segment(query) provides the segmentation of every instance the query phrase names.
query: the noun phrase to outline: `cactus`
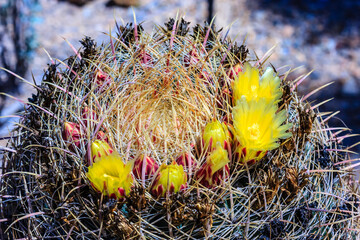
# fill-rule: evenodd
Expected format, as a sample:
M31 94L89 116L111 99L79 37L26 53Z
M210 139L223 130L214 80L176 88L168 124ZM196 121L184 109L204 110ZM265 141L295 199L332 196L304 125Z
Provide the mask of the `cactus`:
M4 170L1 180L1 223L3 238L116 239L260 239L357 239L359 191L353 178L353 166L348 154L351 150L341 145L341 140L350 135L339 136L346 128L329 128L325 122L335 114L321 113L316 106L310 106L305 97L298 96L296 89L303 77L290 82L286 77L289 72L278 72L265 68L267 62L248 56L247 48L223 37L214 26L195 26L191 31L186 20L171 20L162 27L158 25L152 34L145 33L141 25L131 24L117 27L117 36L110 36L110 41L99 46L89 37L82 40L82 49L65 61L53 62L45 73L42 84L36 87L38 91L28 102L17 126L13 132L4 156ZM255 96L248 93L246 89L257 91Z

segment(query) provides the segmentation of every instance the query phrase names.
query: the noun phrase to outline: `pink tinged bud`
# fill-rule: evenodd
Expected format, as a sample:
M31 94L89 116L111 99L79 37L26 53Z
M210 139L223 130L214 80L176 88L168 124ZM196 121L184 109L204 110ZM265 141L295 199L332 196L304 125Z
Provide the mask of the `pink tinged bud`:
M196 178L202 185L206 187L211 188L218 186L223 182L229 177L230 171L228 164L230 162L227 151L218 144L217 148L208 156L208 157L205 163L204 163L196 174Z
M89 109L91 108L86 107L85 106L82 112L82 119L85 125L88 126L89 122L90 123L96 122L98 118L96 113L95 112L95 111Z
M74 150L73 145L74 145L79 148L82 136L82 134L80 129L80 125L72 122L65 122L63 132L63 136L64 140L68 143L68 147L72 150Z
M241 64L236 64L236 65L230 68L227 74L228 75L230 79L235 79L240 72L242 72L242 68Z
M108 143L108 138L103 131L98 131L97 136L96 134L96 139L102 141L104 141Z
M180 191L184 191L186 188L187 184L182 184L180 188Z
M196 165L196 163L193 157L191 157L191 155L187 153L184 153L176 159L176 163L179 165L182 165L186 171L187 169L188 173L190 173L195 169Z
M218 186L226 180L227 180L230 175L230 169L228 164L226 164L223 168L213 174L212 178L212 182L213 186Z
M155 196L159 196L163 195L164 191L164 189L163 185L159 185L158 187L153 189L152 194Z
M187 174L185 173L182 165L178 165L175 161L171 165L162 164L160 167L157 175L153 184L151 188L152 190L151 191L155 197L164 197L168 194L175 193L185 189L187 185Z
M98 70L95 75L95 77L94 81L97 86L96 89L96 91L102 92L103 89L104 91L104 88L110 85L110 78L108 74L100 70Z
M98 85L102 85L107 80L108 76L107 74L100 70L98 70L95 77L95 80Z
M106 141L96 140L91 144L91 154L93 162L97 161L98 160L102 157L104 156L108 156L113 153L113 149L110 146Z
M152 177L156 172L158 169L158 165L154 159L148 156L144 157L143 155L141 156L135 160L134 164L133 173L135 177L139 179L143 179L142 175L143 175L144 172L144 179L148 179Z

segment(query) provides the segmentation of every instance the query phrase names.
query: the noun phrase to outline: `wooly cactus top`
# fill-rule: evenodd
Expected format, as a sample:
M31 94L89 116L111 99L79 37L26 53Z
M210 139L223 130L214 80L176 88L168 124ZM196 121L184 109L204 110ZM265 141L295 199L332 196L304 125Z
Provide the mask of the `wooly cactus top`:
M352 166L348 154L350 149L340 145L347 128L329 128L326 122L335 114L318 112L318 105L312 107L306 100L312 93L300 98L295 90L307 75L289 81L286 76L293 70L277 69L267 62L269 55L251 57L247 48L232 41L213 26L197 25L191 29L187 21L170 19L163 27L157 26L152 34L145 33L141 25L131 24L117 27L117 36L109 35L109 42L98 45L88 37L81 41L82 48L65 61L53 61L45 73L41 85L36 85L37 92L26 104L18 125L13 131L4 158L4 170L1 180L1 233L4 238L109 239L349 239L357 238L359 190L353 178Z

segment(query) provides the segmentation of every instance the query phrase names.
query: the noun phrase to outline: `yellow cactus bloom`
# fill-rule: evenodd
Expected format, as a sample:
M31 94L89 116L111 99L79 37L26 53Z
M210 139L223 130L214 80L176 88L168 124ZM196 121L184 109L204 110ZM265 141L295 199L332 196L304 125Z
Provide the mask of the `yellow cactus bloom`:
M266 151L274 149L279 146L278 140L288 138L292 134L286 131L291 128L291 124L286 124L282 125L286 119L286 113L284 110L278 113L276 113L278 109L275 104L267 104L266 99L261 99L258 101L247 101L243 98L237 102L237 105L233 109L234 134L238 144L234 153L239 155L241 162L256 161L260 160L265 155Z
M88 171L87 176L90 181L92 186L98 191L110 197L118 199L122 199L130 193L131 188L134 184L134 180L131 174L132 168L132 161L124 164L121 157L117 153L113 153L113 154L101 156L93 165L89 167Z
M109 155L113 153L113 150L107 142L103 140L95 140L91 145L91 152L92 160L94 161L99 159L103 156L105 156Z
M196 178L201 181L199 182L206 187L214 187L219 185L224 180L229 176L230 170L228 164L230 161L228 157L228 153L220 144L218 141L215 149L208 157L205 164L202 166L196 174Z
M261 78L260 77L259 71L257 68L253 67L248 63L244 64L243 72L240 72L237 77L233 83L233 93L234 103L236 104L237 101L243 97L248 101L258 100L264 98L267 103L277 102L282 95L280 87L281 80L276 76L274 76L274 72L272 68L267 68Z
M205 127L203 134L203 139L205 147L209 147L210 151L212 151L216 146L218 141L219 143L220 141L221 146L227 149L231 139L228 128L227 127L224 123L220 123L219 121L214 121L212 122L207 124Z
M153 195L157 197L161 196L163 197L168 193L175 193L186 188L187 182L187 175L184 170L182 165L179 165L175 162L169 165L163 164L162 164L159 169L158 175L157 175L152 187L152 191Z
M273 102L277 102L281 97L282 96L282 92L280 88L280 85L281 81L279 77L273 75L275 75L273 68L268 67L263 74L260 79L260 83L259 96L266 99L267 103Z

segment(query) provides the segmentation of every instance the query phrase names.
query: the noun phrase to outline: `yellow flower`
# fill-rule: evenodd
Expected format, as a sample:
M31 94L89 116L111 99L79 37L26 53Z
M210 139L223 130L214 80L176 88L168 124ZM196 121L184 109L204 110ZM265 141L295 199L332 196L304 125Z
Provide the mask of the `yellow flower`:
M273 68L268 67L265 71L260 79L260 92L259 96L266 99L267 103L274 102L272 101L276 102L280 99L282 95L282 90L281 92L280 85L281 81L279 77L273 75L275 74Z
M238 76L233 83L233 93L234 103L236 104L237 101L243 97L245 97L247 101L258 100L264 98L267 103L277 102L282 95L280 87L281 80L276 76L274 76L274 72L272 68L267 68L261 78L259 72L258 68L252 67L249 63L245 63L244 65L243 72L238 73Z
M203 138L204 144L207 149L208 146L211 152L214 149L217 144L217 142L220 142L221 146L227 149L231 139L228 128L227 127L224 123L220 123L219 121L214 121L212 122L207 124L205 127L203 134Z
M208 187L214 187L219 185L224 180L229 176L230 171L228 165L230 161L228 157L228 153L220 144L218 141L215 149L208 157L205 164L204 163L196 174L196 178L201 181L200 182L203 186Z
M248 102L243 98L237 102L237 105L233 109L234 134L237 141L237 146L235 152L235 154L239 155L241 162L256 161L260 160L266 153L266 151L274 149L279 146L278 140L287 138L291 136L291 133L286 132L291 126L291 124L286 124L282 125L286 119L286 113L284 110L276 114L277 108L275 104L267 104L266 99L261 99L258 101L252 101Z
M187 182L187 174L185 173L182 165L178 165L175 161L170 165L162 164L159 169L159 171L158 175L157 175L152 187L152 191L153 195L157 197L161 196L163 197L168 193L175 193L186 188Z
M105 156L109 155L113 153L113 150L107 142L103 140L95 140L91 145L91 152L92 160L94 161L99 159L103 156Z
M116 153L108 155L104 155L95 162L88 170L87 176L90 181L92 186L98 191L110 197L118 199L122 199L129 194L134 182L133 178L131 174L132 168L132 162L128 162L127 164L124 164L121 157Z

